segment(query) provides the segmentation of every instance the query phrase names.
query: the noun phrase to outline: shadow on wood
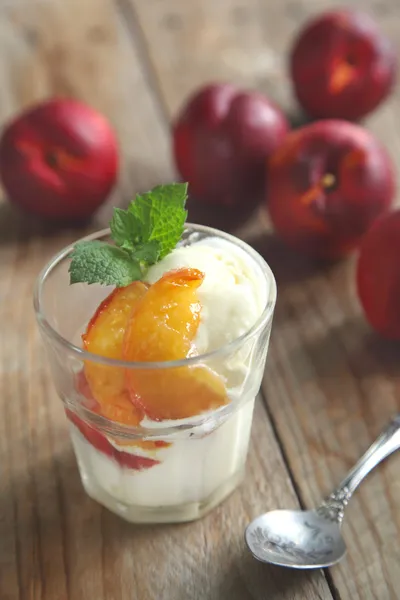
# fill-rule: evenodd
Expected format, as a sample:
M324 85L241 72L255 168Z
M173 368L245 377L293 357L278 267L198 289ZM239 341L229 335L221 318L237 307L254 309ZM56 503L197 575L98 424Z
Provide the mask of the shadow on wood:
M210 226L224 231L229 233L233 233L253 216L261 202L261 199L248 199L243 205L235 207L222 207L205 203L196 199L189 197L187 205L188 213L188 221L193 223Z
M289 122L291 129L297 129L310 124L311 124L314 120L299 109L294 111L286 113L286 116Z
M88 233L90 220L76 221L63 220L62 222L54 222L22 212L9 203L5 202L0 204L0 246L9 244L13 242L22 241L35 238L48 238L55 237L67 230L76 232L75 238L80 238Z
M294 366L302 361L300 355L307 354L318 376L325 379L343 377L350 364L357 381L376 375L391 377L400 375L400 347L398 343L383 338L375 332L371 331L362 314L345 319L339 326L329 328L324 335L313 340L303 340L303 344L296 352L292 352L290 358ZM352 339L352 348L345 348L344 339Z
M357 355L359 363L359 373L365 375L369 375L374 373L385 374L389 377L399 376L400 372L400 344L396 341L385 339L375 332L370 330L366 331L367 326L363 320L363 331L362 338L360 345L363 351L361 356ZM351 356L352 360L356 357Z
M261 590L265 590L265 598L272 597L276 600L288 600L293 597L293 591L300 587L306 591L316 590L321 583L320 573L293 572L289 578L286 570L258 562L251 555L245 546L242 532L235 531L235 527L225 530L221 526L224 522L222 508L215 511L199 522L179 525L138 526L128 525L114 515L108 512L103 513L103 532L107 541L107 552L109 559L119 561L123 548L128 548L133 558L140 548L141 560L148 553L148 559L142 567L149 575L153 573L154 581L148 581L144 588L134 590L144 598L155 597L162 589L163 597L176 600L187 600L205 598L209 600L251 600L258 598ZM203 557L201 565L196 559L201 546ZM184 564L176 564L176 558L178 551ZM139 570L141 566L136 563L135 570ZM155 563L154 558L157 554L159 561ZM235 494L230 501L235 504Z
M300 254L286 245L274 234L266 231L265 233L246 240L254 249L262 255L272 269L278 285L303 281L320 270L329 267Z

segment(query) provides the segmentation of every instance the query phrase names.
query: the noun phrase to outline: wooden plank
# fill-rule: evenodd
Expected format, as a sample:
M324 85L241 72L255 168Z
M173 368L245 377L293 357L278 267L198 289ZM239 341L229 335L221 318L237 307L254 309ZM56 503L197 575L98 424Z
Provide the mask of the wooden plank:
M361 315L352 285L354 264L351 260L325 270L316 271L311 265L288 251L268 233L268 221L264 218L262 225L252 226L246 237L269 261L278 278L278 303L264 390L296 484L306 505L313 505L338 482L345 472L367 447L390 417L398 410L399 350L380 341L368 329ZM194 9L182 0L169 1L167 9L160 0L130 0L141 26L167 110L172 117L189 91L208 80L227 79L266 91L291 112L293 108L283 57L299 24L312 14L336 4L326 0L267 2L227 0L216 3L204 1ZM400 578L395 568L399 561L398 533L399 529L398 458L393 458L371 477L349 506L344 532L349 549L348 559L331 571L334 593L343 600L395 599ZM400 172L400 139L394 123L400 106L398 87L391 98L366 122L373 132L384 142ZM380 21L384 30L396 40L400 25L398 4L393 1L371 2L351 2L353 6L369 9ZM196 46L196 59L191 50Z
M32 312L31 299L33 281L40 269L53 253L83 233L78 231L54 232L34 220L23 217L4 202L0 207L0 251L1 377L0 381L2 413L1 428L0 513L0 597L4 600L26 599L57 600L102 597L102 579L92 576L86 582L87 570L101 568L102 560L99 525L101 510L83 495L68 441L61 403L57 402L45 365L45 359ZM111 3L106 0L89 0L82 5L79 1L70 0L67 5L63 2L17 2L0 7L0 75L2 83L0 91L0 120L4 122L24 107L49 96L64 95L77 97L102 110L112 121L118 133L124 159L119 190L101 212L91 227L103 226L113 203L126 201L134 192L166 179L170 172L166 142L165 128L137 57ZM155 143L160 151L155 170L151 167ZM93 545L90 554L80 546L87 537ZM72 500L71 510L65 510ZM82 537L74 535L77 529Z
M299 573L288 579L286 572L256 563L244 549L243 532L245 524L257 514L282 502L296 507L297 500L263 406L258 404L246 481L240 491L203 521L180 527L132 527L103 510L83 493L67 432L61 403L55 396L31 307L32 286L37 273L51 255L83 232L53 230L12 210L7 203L0 204L0 319L3 327L0 342L0 404L3 418L0 422L0 594L1 600L106 600L132 598L143 600L219 600L225 597L240 600L275 598L280 600L327 599L332 597L321 572L305 578ZM133 192L171 178L166 125L135 46L109 0L36 1L18 0L0 6L0 119L1 123L34 101L56 94L78 97L103 111L117 128L124 159L120 188L90 227L103 224L114 202L125 202Z
M381 341L370 331L363 318L354 288L354 259L318 273L285 251L278 262L269 251L278 279L282 279L271 356L272 367L265 378L264 389L292 470L305 504L310 507L321 499L321 494L329 492L375 438L388 421L399 409L398 394L399 373L397 368L399 357L398 348ZM400 527L400 498L398 493L399 459L395 456L374 473L353 500L346 514L346 522L343 529L349 552L348 559L332 570L332 577L341 597L357 600L394 599L398 597L399 577L397 567L400 557L398 542ZM400 174L400 136L393 124L400 105L399 88L389 100L367 122L368 127L384 142ZM383 4L371 1L367 3L354 2L350 4L370 11L378 20L383 30L395 40L400 27L400 11L397 3L388 1ZM304 16L341 4L314 0L310 3L298 3ZM299 271L304 273L304 280L298 280Z
M284 69L284 53L287 43L297 27L296 21L289 19L285 5L278 0L269 1L264 5L257 0L221 0L214 2L210 0L191 2L183 0L170 0L167 4L162 0L118 0L128 14L131 7L131 18L137 17L141 33L167 110L171 116L175 115L189 93L203 83L215 80L229 80L250 88L257 88L267 93L289 111L295 107L290 95L290 83Z
M291 273L294 278L299 268L291 255L284 267L281 254L281 262L275 264L275 271L281 281L279 303L276 313L269 368L264 383L264 389L291 469L306 506L314 505L335 486L398 409L398 374L394 366L399 357L397 350L391 352L372 335L365 324L354 296L349 296L343 282L350 280L352 264L336 266L327 272L313 273L299 283L282 283ZM400 501L398 495L399 460L394 458L381 467L355 496L346 513L346 520L343 530L349 550L348 558L331 572L341 598L367 599L394 598L398 577L395 569L400 557L398 544Z

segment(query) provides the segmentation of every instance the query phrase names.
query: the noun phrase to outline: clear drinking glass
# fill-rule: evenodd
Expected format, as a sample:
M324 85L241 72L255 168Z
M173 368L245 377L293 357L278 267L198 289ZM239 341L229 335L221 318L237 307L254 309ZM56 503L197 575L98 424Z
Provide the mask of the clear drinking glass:
M34 294L34 304L38 322L45 345L57 392L63 402L69 422L71 436L83 485L89 496L126 520L133 522L180 522L194 520L204 515L228 496L242 480L250 435L254 401L260 387L265 364L276 296L276 284L270 268L258 253L240 240L220 231L203 226L187 224L181 245L190 245L210 237L222 239L242 249L257 278L265 300L264 310L252 328L240 337L213 352L180 360L161 363L130 363L106 358L84 351L81 346L81 336L98 305L110 292L111 288L98 285L77 284L69 285L69 256L73 246L65 248L51 260L38 277ZM140 426L130 426L119 423L98 414L84 373L87 368L119 370L124 377L127 370L139 369L157 378L161 370L172 374L189 365L207 365L224 378L230 403L217 410L179 421L148 421ZM109 230L104 230L84 239L109 239Z

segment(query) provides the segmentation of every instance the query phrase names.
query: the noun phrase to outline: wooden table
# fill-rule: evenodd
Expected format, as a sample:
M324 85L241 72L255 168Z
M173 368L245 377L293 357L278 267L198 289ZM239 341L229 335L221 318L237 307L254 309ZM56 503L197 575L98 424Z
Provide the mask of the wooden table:
M66 428L61 402L55 396L33 315L31 293L36 273L54 252L83 233L71 230L57 232L18 214L6 202L0 206L0 319L1 325L0 438L0 600L394 600L399 598L400 473L398 456L391 459L372 475L351 503L343 530L350 553L340 565L326 572L296 573L255 562L244 549L243 527L260 512L277 507L311 506L333 487L398 409L400 347L381 342L364 323L352 284L353 260L319 270L288 251L272 237L266 217L255 218L238 232L263 253L277 275L279 294L266 375L256 413L245 483L229 500L200 522L183 526L131 527L90 500L82 490ZM108 219L112 204L126 204L135 192L175 178L170 152L169 122L190 90L204 81L226 79L266 91L289 111L295 109L283 61L296 27L309 15L334 3L323 0L3 0L0 4L0 113L2 122L32 102L55 94L73 96L93 104L111 119L119 135L124 162L118 191L90 226L95 230ZM400 169L399 89L367 124L384 141ZM397 40L400 34L400 8L398 0L363 0L388 33Z

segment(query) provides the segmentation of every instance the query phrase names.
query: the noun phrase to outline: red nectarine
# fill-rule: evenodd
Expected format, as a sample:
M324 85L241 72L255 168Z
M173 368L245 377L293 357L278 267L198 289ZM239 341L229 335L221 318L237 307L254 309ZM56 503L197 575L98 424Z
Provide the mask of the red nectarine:
M313 123L289 134L283 144L270 158L268 170L268 205L271 218L276 230L289 245L314 257L325 259L334 259L346 255L357 245L376 218L390 206L394 195L394 177L392 164L385 150L371 133L359 126L345 121L326 120Z
M400 209L385 215L377 221L366 235L361 243L357 266L357 287L358 295L367 319L373 328L385 337L400 340Z
M10 200L22 208L39 216L60 220L84 219L90 216L106 199L116 180L118 164L117 142L113 130L105 118L95 110L78 101L63 99L55 99L43 103L23 113L5 128L0 143L0 177Z
M281 111L265 97L258 93L241 91L229 84L217 84L203 87L190 98L180 114L174 126L174 152L176 164L182 178L189 182L189 191L196 199L219 205L233 206L252 201L262 193L266 173L265 160L277 147L285 136L289 127L286 119Z
M371 17L359 11L343 9L325 13L309 23L300 33L291 52L291 72L296 94L301 105L310 116L320 118L340 118L354 120L358 119L375 109L378 105L389 93L395 80L396 56L391 43L380 31Z

